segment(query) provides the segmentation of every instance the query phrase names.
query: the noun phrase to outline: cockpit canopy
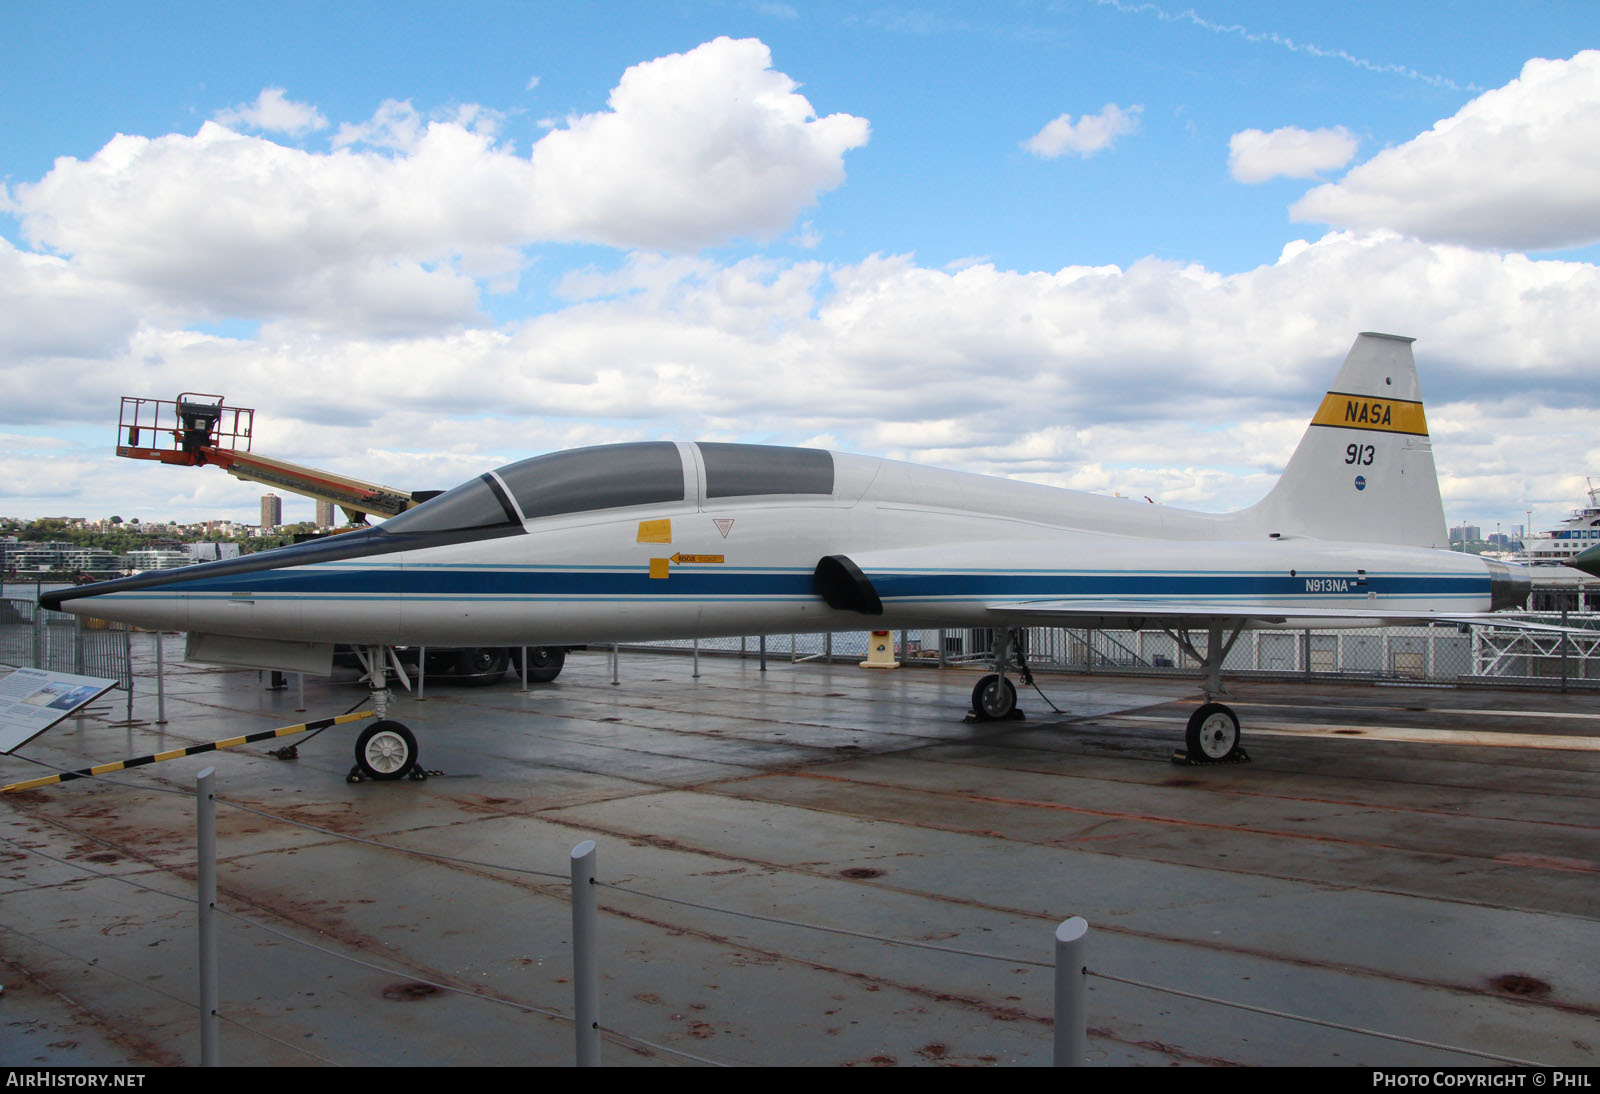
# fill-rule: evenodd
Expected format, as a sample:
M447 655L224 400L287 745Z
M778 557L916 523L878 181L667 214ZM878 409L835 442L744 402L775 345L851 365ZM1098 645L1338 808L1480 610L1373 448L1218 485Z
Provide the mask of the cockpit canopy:
M575 449L533 457L485 474L384 523L384 532L421 533L520 526L523 521L573 513L655 504L683 503L686 499L681 451L673 442L642 442ZM833 455L823 450L705 442L697 446L705 470L707 499L797 494L830 495L834 487Z

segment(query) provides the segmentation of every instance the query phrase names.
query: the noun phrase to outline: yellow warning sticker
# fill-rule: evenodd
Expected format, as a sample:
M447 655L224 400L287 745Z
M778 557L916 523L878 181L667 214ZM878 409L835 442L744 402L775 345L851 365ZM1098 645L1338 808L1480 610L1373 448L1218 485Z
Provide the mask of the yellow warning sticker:
M670 518L639 521L636 542L641 543L670 543L672 538Z
M725 556L720 554L685 554L679 553L671 556L671 561L682 564L687 563L721 563L725 562Z
M653 579L667 579L670 571L670 559L664 558L652 558L649 562L649 577Z
M1313 419L1311 425L1370 430L1424 436L1428 434L1422 402L1379 398L1336 392L1328 392Z

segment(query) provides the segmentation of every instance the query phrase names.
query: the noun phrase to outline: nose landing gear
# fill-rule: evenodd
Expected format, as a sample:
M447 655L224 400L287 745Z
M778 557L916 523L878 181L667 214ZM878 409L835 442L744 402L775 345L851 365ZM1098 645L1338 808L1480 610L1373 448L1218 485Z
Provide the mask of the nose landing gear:
M355 765L347 776L347 783L366 780L391 781L408 777L414 780L426 779L426 773L417 762L418 748L416 738L406 725L386 718L389 695L388 672L391 664L403 686L410 690L409 678L394 652L384 647L359 648L355 651L365 671L364 679L369 683L374 707L378 719L359 735L355 748Z

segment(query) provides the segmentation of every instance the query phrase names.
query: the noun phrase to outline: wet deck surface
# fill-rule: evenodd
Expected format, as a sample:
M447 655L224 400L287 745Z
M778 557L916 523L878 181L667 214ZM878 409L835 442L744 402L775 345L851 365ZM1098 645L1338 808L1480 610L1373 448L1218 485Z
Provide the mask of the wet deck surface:
M253 746L0 797L0 1063L139 1064L198 1063L192 780L204 765L217 768L224 1062L236 1064L566 1064L574 1058L571 1023L475 996L571 1015L567 855L584 838L599 845L604 1026L663 1048L608 1038L607 1064L685 1064L667 1049L729 1064L1049 1064L1053 929L1071 914L1090 921L1090 1058L1098 1064L1477 1064L1469 1055L1241 1011L1120 982L1111 976L1526 1061L1594 1066L1600 1059L1600 709L1596 696L1438 688L1234 684L1252 763L1190 768L1169 761L1197 696L1183 680L1041 676L1064 717L1025 692L1026 722L962 724L974 670L870 672L852 666L704 659L624 653L617 687L604 653L576 653L555 685L467 688L430 681L425 700L397 699L391 711L419 732L426 782L346 783L357 725L327 731L286 763ZM21 749L23 756L76 768L340 713L363 699L353 682L310 682L301 714L295 690L265 691L255 674L173 663L182 640L168 638L167 726L155 726L152 638L140 635L135 725L124 725L120 694ZM36 764L0 756L0 781L40 775ZM785 921L929 944L919 949ZM429 853L433 860L346 836Z

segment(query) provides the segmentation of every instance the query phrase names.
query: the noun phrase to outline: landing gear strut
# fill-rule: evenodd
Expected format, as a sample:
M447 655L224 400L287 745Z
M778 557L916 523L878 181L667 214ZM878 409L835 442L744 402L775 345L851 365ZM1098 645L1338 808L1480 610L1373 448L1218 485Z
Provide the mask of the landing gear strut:
M1020 650L1021 646L1020 634L1013 643L1013 630L1009 629L996 629L994 651L996 672L983 677L974 688L971 697L971 721L1019 719L1024 717L1017 707L1017 691L1015 685L1005 676L1013 647Z
M1174 761L1195 764L1246 762L1250 759L1242 747L1238 717L1230 707L1215 700L1228 697L1222 681L1222 662L1245 628L1241 621L1224 640L1222 623L1209 623L1204 656L1198 653L1187 629L1171 632L1185 652L1202 664L1203 686L1206 702L1191 715L1186 730L1184 754L1174 754Z
M373 707L378 719L360 734L355 747L355 765L347 776L348 783L365 780L390 781L407 777L421 779L427 777L417 761L418 747L414 734L403 723L386 718L389 697L388 670L392 666L403 686L410 690L409 676L392 650L377 646L364 649L357 647L355 651L365 671L364 678L371 689Z

